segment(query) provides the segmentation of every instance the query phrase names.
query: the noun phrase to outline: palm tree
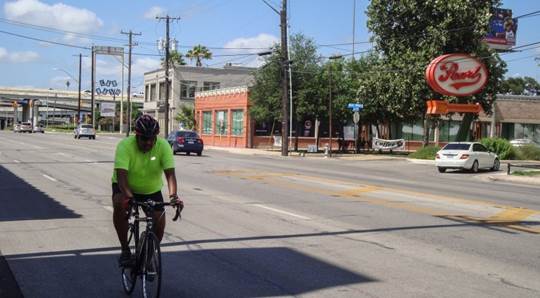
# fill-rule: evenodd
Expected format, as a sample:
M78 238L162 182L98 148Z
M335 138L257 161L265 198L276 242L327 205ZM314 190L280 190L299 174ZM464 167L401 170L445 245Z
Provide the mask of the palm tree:
M180 107L180 111L178 113L175 118L179 123L183 123L183 127L187 129L195 129L196 124L195 113L194 107L191 105L182 104Z
M171 50L169 59L173 66L186 65L186 63L183 57L185 56L180 52L176 51L172 51ZM161 64L163 68L165 66L165 62L163 57L161 60Z
M212 54L207 47L203 46L199 44L192 49L187 52L186 57L192 60L196 59L196 66L201 68L202 64L201 59L212 59Z

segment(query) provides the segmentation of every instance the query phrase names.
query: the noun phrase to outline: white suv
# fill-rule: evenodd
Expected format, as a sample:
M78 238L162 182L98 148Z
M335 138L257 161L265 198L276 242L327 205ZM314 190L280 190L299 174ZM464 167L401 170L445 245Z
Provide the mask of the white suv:
M476 173L480 168L489 169L494 171L498 171L500 167L500 161L498 157L495 153L491 152L483 145L479 143L467 142L452 142L454 143L449 143L439 151L437 152L435 161L438 168L439 172L444 173L448 169L466 169Z

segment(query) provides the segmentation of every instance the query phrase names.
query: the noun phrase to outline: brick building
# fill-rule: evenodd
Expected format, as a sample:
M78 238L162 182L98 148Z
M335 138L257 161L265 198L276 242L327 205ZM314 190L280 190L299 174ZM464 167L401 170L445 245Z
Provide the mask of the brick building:
M234 147L241 147L245 148L252 147L252 123L249 113L248 87L234 87L207 91L197 92L195 96L195 109L196 129L200 134L205 144L213 146Z
M195 105L197 125L197 129L203 137L205 144L229 147L266 148L278 146L280 130L279 123L254 123L249 116L249 96L247 87L225 89L199 92L196 95ZM498 95L493 114L489 115L481 113L478 118L471 126L474 139L496 136L505 138L509 140L526 138L540 144L540 97L532 96ZM380 138L391 139L405 139L406 143L405 150L414 150L422 145L423 131L423 124L420 120L413 123L398 122L381 124L378 129ZM448 142L454 141L461 123L461 116L457 114L450 117L439 117L439 125L430 132L430 143L442 145ZM317 121L303 120L304 124L299 127L298 148L305 149L310 145L316 145L315 131L319 131L319 149L329 143L327 124L323 122L316 130ZM342 144L350 150L354 148L352 119L341 131L344 135L346 142L340 142L340 130L338 123L334 124L332 148L336 151ZM362 140L369 140L375 133L376 129L364 124L359 127L359 134ZM293 132L293 137L290 141L292 149L296 139ZM310 125L305 125L309 121Z

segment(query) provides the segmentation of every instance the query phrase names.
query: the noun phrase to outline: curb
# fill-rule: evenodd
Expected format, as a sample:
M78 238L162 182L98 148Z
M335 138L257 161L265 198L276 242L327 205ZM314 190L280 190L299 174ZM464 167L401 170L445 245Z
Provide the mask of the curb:
M522 184L533 185L540 186L540 178L524 177L520 177L504 175L491 175L486 177L486 179L490 181L501 182L519 183Z
M0 297L11 298L20 298L24 297L21 292L21 290L14 276L12 271L9 266L8 262L5 260L0 251Z
M418 159L406 158L406 160L412 163L417 164L434 165L435 165L435 160Z

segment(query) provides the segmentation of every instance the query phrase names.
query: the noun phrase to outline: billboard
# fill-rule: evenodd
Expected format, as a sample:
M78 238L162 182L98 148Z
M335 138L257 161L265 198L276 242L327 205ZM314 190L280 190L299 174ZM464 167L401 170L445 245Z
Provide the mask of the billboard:
M115 103L111 103L103 102L100 105L100 113L102 117L114 117L115 115L115 108L116 104Z
M484 40L491 48L501 50L507 50L516 45L516 36L518 25L518 19L512 17L512 9L493 8L493 14L490 19L488 32Z

